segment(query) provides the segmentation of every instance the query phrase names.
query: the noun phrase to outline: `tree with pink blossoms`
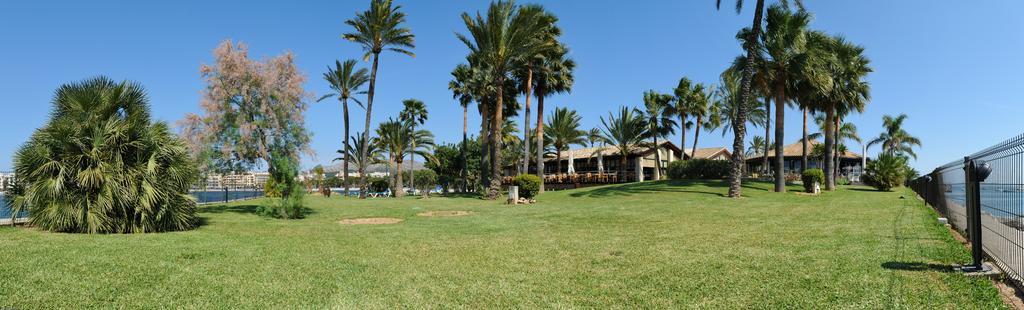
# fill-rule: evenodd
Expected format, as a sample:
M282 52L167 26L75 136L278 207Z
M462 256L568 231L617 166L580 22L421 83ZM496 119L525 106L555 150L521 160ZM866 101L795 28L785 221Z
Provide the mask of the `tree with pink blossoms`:
M271 177L282 195L280 200L260 208L260 213L283 218L301 218L305 212L302 202L302 189L296 180L300 153L309 153L310 136L304 127L304 114L310 94L302 89L307 77L297 69L293 53L287 52L281 55L260 60L249 59L247 46L240 42L236 44L227 39L214 50L214 64L203 64L200 69L201 76L208 86L203 90L201 101L202 115L189 114L182 121L182 133L195 157L202 162L207 169L218 172L243 171L266 163Z

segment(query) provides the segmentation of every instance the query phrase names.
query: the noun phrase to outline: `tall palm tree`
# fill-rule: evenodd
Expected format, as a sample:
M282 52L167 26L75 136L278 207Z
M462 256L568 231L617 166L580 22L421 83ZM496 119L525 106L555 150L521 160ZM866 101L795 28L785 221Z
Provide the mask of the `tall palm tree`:
M687 129L691 127L693 123L688 121L688 117L690 116L690 108L694 99L694 84L687 76L680 79L677 85L673 90L674 98L672 102L671 111L679 118L680 136L680 148L684 150L683 160L687 159L685 154Z
M536 85L534 94L537 99L537 126L534 135L535 136L537 164L537 176L543 179L544 175L544 128L543 124L545 107L544 106L546 97L554 94L570 92L574 83L574 77L575 61L567 56L568 50L564 45L560 45L553 49L549 56L542 59L535 68L534 72ZM542 181L539 191L544 192L544 185Z
M571 110L567 108L556 108L554 112L549 118L545 125L546 133L555 149L557 164L557 173L563 173L563 167L561 161L561 155L563 151L567 151L573 145L585 145L587 132L579 129L581 125L582 118L575 110Z
M676 123L673 117L675 113L670 109L670 103L673 99L672 95L661 94L649 89L643 96L644 106L643 117L648 126L648 131L653 141L652 147L655 151L655 156L656 166L653 176L655 180L661 180L661 175L662 164L658 138L674 134Z
M337 60L334 68L328 67L328 71L324 74L324 78L329 84L333 92L322 97L317 101L321 101L331 97L337 97L341 103L343 108L343 119L344 125L343 146L347 154L350 147L349 142L349 130L350 126L348 100L351 99L362 106L362 102L352 96L367 93L359 89L369 81L368 69L362 68L355 70L356 60L350 59L342 63ZM342 180L345 193L342 197L347 196L349 185L348 173L349 169L349 157L343 158L342 175Z
M403 110L399 113L399 118L401 121L409 123L411 131L415 132L417 124L419 125L423 125L427 119L428 113L424 103L417 99L407 99L403 101ZM410 173L409 187L415 191L414 181L415 177L414 174L415 154L410 153L410 165L409 169ZM412 140L411 150L417 149L416 141Z
M358 132L355 135L349 138L351 147L346 150L337 150L338 156L334 161L339 161L350 160L361 171L368 169L370 165L383 163L387 162L383 157L382 149L379 149L379 143L375 137L370 138L370 142L368 144L362 134ZM360 153L365 147L368 153L366 157L362 157Z
M415 55L410 49L414 48L415 37L409 28L404 28L405 14L400 11L401 5L392 5L392 0L371 0L369 9L356 15L354 19L349 19L345 23L354 28L354 32L343 34L342 37L346 40L360 44L365 52L364 61L368 60L372 55L372 66L367 94L366 111L364 126L364 141L369 139L373 103L376 87L376 83L379 61L379 54L385 50L396 52L414 57ZM359 171L360 177L360 197L365 199L366 185L365 171ZM368 156L368 150L363 149L360 153L363 157Z
M462 13L462 18L471 38L459 33L455 34L470 50L471 56L487 66L497 86L495 108L492 112L492 124L504 124L505 93L504 86L514 65L519 60L534 54L538 51L551 48L548 42L536 40L533 36L544 31L544 20L536 10L522 10L511 1L497 1L491 3L485 17L478 12L475 18L467 13ZM491 126L490 151L492 159L491 176L492 180L501 180L502 168L497 163L502 146L499 140L500 126ZM491 182L487 197L495 200L501 192L501 181Z
M907 114L900 114L899 116L893 117L889 115L883 116L883 127L885 131L881 133L878 137L868 142L868 147L878 144L882 145L883 152L889 154L905 156L909 156L916 159L916 153L912 150L915 146L919 147L922 145L920 139L911 135L903 128L903 124L907 118Z
M462 160L460 169L461 178L462 182L461 187L462 192L468 192L467 175L467 152L466 147L468 144L468 105L474 101L473 77L477 75L469 65L463 64L458 64L451 74L454 78L449 83L449 88L453 93L453 98L457 99L463 110L463 128L462 143L460 146L460 156Z
M784 140L784 114L786 106L793 97L793 87L797 82L807 77L810 65L807 52L807 30L811 15L803 11L793 12L781 6L774 5L768 9L768 22L763 43L766 53L770 58L767 62L767 67L771 88L775 103L775 154L783 154ZM784 156L778 155L774 157L775 187L775 192L785 192L785 185Z
M696 84L691 93L692 98L689 105L688 110L691 116L695 117L694 143L690 154L694 154L697 147L699 136L705 121L705 117L709 115L709 110L711 107L710 92L706 91L704 84ZM685 150L685 145L681 147Z
M643 117L643 113L635 108L630 108L622 106L617 114L609 113L607 118L601 116L602 130L602 140L606 143L611 145L617 149L620 156L620 160L618 172L622 181L626 180L627 176L627 157L634 150L641 146L649 135L648 127Z
M826 101L826 125L825 131L826 163L826 190L835 190L835 181L839 168L833 155L838 153L836 149L840 143L839 130L842 117L853 112L862 112L870 98L870 85L865 79L868 74L873 71L868 60L864 54L864 48L851 43L840 37L833 37L831 41L831 52L832 58L828 67L831 76L833 76L830 96L831 100Z
M541 32L535 35L535 39L552 48L535 50L533 55L528 55L517 64L514 70L514 75L525 98L523 130L523 143L522 173L529 173L529 166L531 154L530 150L531 132L531 101L537 81L534 77L535 68L544 67L546 58L558 57L562 46L558 41L558 37L563 33L557 25L558 18L553 14L544 10L542 6L534 4L523 6L522 10L536 12L525 14L536 14L540 15ZM540 117L538 122L544 118Z
M757 0L751 30L746 40L749 44L743 44L747 54L741 82L741 102L747 102L751 96L751 86L754 74L757 48L761 33L762 18L764 11L765 0ZM742 155L745 132L746 115L744 110L740 109L733 120L734 134L732 164L732 170L730 176L730 185L728 193L728 197L737 198L741 196L742 171L744 165L744 160ZM741 13L744 2L743 0L736 0L735 7L737 14ZM798 7L803 10L802 0L794 0ZM716 8L720 9L721 5L721 0L716 0ZM779 0L783 5L788 6L788 0Z
M55 93L49 121L35 131L28 141L14 153L13 165L19 184L5 198L14 215L25 211L31 214L29 224L48 231L82 233L140 233L191 229L197 224L195 200L189 196L189 188L197 182L198 170L183 141L173 133L166 123L152 121L144 87L132 82L116 82L105 77L99 77L76 83L62 85Z

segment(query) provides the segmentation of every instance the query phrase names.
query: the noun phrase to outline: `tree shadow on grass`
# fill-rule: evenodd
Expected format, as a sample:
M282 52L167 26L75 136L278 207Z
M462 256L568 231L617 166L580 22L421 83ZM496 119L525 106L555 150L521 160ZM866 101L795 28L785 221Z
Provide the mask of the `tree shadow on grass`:
M659 193L689 193L721 196L725 196L725 192L712 189L723 189L728 188L728 183L721 181L678 180L671 180L669 181L656 181L603 186L591 189L578 191L569 195L573 197L585 197L598 198L620 196L630 196L638 194ZM703 189L698 186L708 187L708 189Z
M881 267L892 270L913 271L924 271L947 272L952 272L954 271L953 267L949 265L929 263L919 262L888 262L881 264Z
M211 213L215 214L226 213L253 214L255 214L258 207L258 205L215 205L213 206L206 206L199 208L199 213Z
M883 191L871 188L853 187L849 187L848 190L854 191L873 192L893 192L891 191Z

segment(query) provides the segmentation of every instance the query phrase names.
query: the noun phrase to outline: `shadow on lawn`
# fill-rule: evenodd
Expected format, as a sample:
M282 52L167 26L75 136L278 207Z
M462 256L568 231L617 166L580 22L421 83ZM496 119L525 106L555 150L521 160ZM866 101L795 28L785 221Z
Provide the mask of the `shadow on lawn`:
M573 197L590 197L597 198L617 196L630 196L638 194L655 193L692 193L718 196L722 197L726 196L728 184L725 180L671 180L665 181L634 183L607 186L586 190L582 190L569 195ZM743 188L751 190L767 191L765 188L751 186L744 184Z
M952 272L954 271L953 267L949 265L929 263L917 262L887 262L880 265L884 268L892 270L915 271L925 271L948 272Z
M200 208L199 213L215 213L213 214L225 213L254 214L259 206L257 205L217 205L213 206L209 206Z

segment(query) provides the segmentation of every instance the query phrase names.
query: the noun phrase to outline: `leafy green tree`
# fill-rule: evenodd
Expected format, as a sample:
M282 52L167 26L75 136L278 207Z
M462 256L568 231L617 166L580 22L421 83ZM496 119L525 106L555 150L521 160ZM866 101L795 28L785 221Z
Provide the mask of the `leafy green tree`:
M328 72L324 73L324 78L329 84L333 92L322 97L317 101L321 101L331 97L337 97L342 104L343 110L344 133L343 138L343 145L346 155L350 149L349 138L349 130L350 126L348 100L351 99L362 106L361 102L352 95L366 94L359 89L369 81L368 69L362 68L355 70L357 61L350 58L343 63L337 61L334 68L328 67ZM347 190L349 186L349 181L348 176L350 157L344 157L342 169L342 186Z
M49 121L34 132L30 139L14 154L14 167L19 183L8 195L8 203L14 215L27 210L31 215L30 224L49 231L84 233L139 233L184 230L194 228L197 222L195 216L196 202L188 195L189 188L197 182L198 170L189 157L185 144L172 133L165 122L152 122L144 88L138 84L130 82L114 82L104 76L64 85L56 91Z
M553 114L548 120L546 126L546 133L554 146L556 154L558 173L562 173L563 169L561 162L561 155L563 151L567 151L571 145L584 145L586 142L586 132L579 129L581 125L582 118L575 110L571 110L567 108L556 108Z
M403 26L405 22L405 14L400 12L401 6L392 4L392 0L371 0L369 9L356 15L354 19L346 20L346 24L354 28L354 32L343 34L342 38L359 44L365 52L363 61L373 58L367 95L366 112L364 125L363 140L370 140L370 127L380 53L387 50L414 57L415 55L410 49L415 47L415 38L410 29ZM366 198L366 178L362 177L360 184L360 198ZM360 153L362 157L368 156L368 149L363 149ZM361 176L366 176L366 170L358 171Z
M644 143L645 140L650 134L642 112L635 108L631 109L627 107L622 106L617 114L609 113L607 118L601 116L602 130L602 140L616 148L621 156L618 171L621 180L626 180L627 176L627 158L630 153Z
M403 109L399 115L399 119L410 124L410 130L415 131L417 125L423 125L427 119L428 113L424 103L417 99L407 99L403 101ZM415 155L410 153L410 166L409 171L414 171ZM415 181L415 174L410 174L410 180L409 187L414 189ZM412 141L411 149L415 149L417 148L415 139Z
M648 127L647 130L653 140L652 146L655 150L656 166L654 173L654 180L661 180L661 158L658 137L665 137L674 133L674 129L676 125L670 105L673 98L671 95L661 94L649 89L649 91L645 92L643 98L644 104L643 117Z

